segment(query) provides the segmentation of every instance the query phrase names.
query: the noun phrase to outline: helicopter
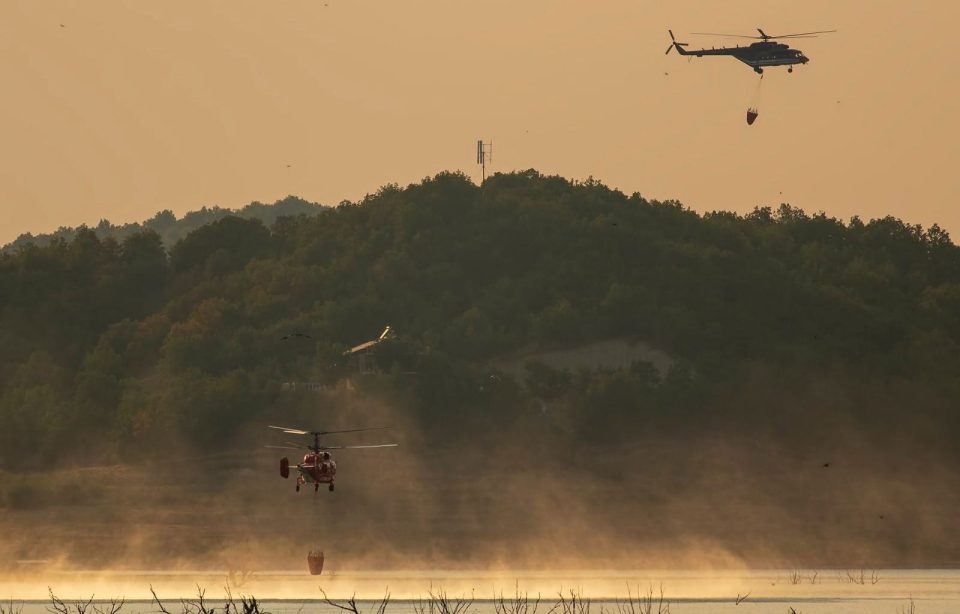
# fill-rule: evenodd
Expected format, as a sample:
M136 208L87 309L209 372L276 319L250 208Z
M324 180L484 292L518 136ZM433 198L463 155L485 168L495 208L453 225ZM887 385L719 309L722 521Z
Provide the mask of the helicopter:
M328 450L397 447L396 443L372 445L334 446L320 445L320 437L325 435L377 430L385 430L385 427L353 429L330 431L310 431L294 428L270 425L268 428L279 430L287 434L304 435L309 435L313 437L313 445L304 445L286 441L284 446L269 445L265 448L294 450L307 449L308 453L304 454L302 462L298 463L295 467L299 473L296 479L295 491L299 492L302 485L313 482L315 492L319 490L320 484L328 484L329 491L335 491L335 478L337 467ZM290 474L290 462L286 456L280 459L280 476L286 480Z
M772 36L757 28L761 36L755 36L705 33L693 33L699 35L718 36L753 39L758 41L744 47L739 46L719 48L684 50L688 43L677 42L672 31L668 30L672 42L666 51L666 55L675 48L680 55L702 57L706 55L723 56L731 56L751 67L754 71L762 76L764 67L788 65L788 72L793 72L793 65L809 63L809 59L801 50L791 48L787 44L775 42L776 39L816 38L820 34L836 32L835 30L810 32Z

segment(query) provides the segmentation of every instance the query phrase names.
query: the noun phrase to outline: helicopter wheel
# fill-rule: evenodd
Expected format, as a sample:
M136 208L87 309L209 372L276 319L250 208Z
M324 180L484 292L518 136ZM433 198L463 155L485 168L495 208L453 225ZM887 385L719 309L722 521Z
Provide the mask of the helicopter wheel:
M332 483L330 483L329 487L329 491L333 492L335 489L334 484Z
M315 486L315 492L318 492L319 488L319 483L316 483Z
M789 67L788 69L788 73L792 73L793 71L793 67Z
M298 492L300 491L300 485L298 482L295 487L295 491Z

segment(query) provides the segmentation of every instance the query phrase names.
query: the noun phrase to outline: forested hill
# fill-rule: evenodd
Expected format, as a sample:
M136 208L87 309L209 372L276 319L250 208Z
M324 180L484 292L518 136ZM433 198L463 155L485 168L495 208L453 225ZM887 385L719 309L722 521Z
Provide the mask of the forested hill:
M729 213L696 214L675 202L656 202L620 193L594 181L579 183L531 172L494 175L480 188L459 174L442 174L406 188L388 186L362 201L272 223L230 216L199 227L166 250L162 236L148 226L116 240L85 229L41 247L25 243L0 258L0 461L9 469L80 448L122 458L138 442L185 438L196 446L224 442L231 431L287 399L279 384L293 380L332 381L351 374L341 352L392 325L400 335L380 357L385 374L355 381L377 383L377 395L394 396L421 424L454 426L495 421L499 435L544 403L564 409L570 438L606 441L645 429L668 429L675 434L704 428L796 434L795 416L834 416L884 435L929 432L955 442L960 435L955 400L960 397L960 250L938 226L926 230L893 218L846 222L782 205L741 216ZM673 366L664 374L641 362L619 370L563 372L532 364L525 379L494 372L497 360L531 348L556 349L607 339L641 340L673 357ZM295 331L312 337L280 340Z
M203 207L199 210L189 212L179 219L170 209L159 212L152 218L143 222L115 225L104 219L92 229L99 239L113 238L120 241L133 234L147 230L157 232L165 246L171 247L190 233L202 226L229 216L261 220L268 225L274 223L280 216L315 215L321 210L321 205L290 196L269 205L255 202L236 210L218 207ZM1 249L5 251L15 251L26 244L45 245L59 239L73 241L82 228L61 227L53 233L34 235L30 233L22 234L15 240Z

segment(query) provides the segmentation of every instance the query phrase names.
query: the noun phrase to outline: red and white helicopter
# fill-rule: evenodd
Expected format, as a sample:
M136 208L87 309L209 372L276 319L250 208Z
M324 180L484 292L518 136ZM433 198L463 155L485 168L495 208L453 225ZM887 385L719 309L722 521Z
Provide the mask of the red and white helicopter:
M298 493L302 484L313 483L316 492L323 483L329 484L329 490L333 492L337 465L327 450L397 447L396 443L374 445L334 446L320 445L319 437L323 435L378 430L386 430L386 427L376 428L366 428L331 431L310 431L286 427L269 425L269 428L280 430L286 434L305 435L313 435L313 445L304 446L293 442L283 442L287 445L266 445L267 448L278 449L299 450L305 448L310 451L304 455L302 462L295 466L298 472L295 489ZM290 464L288 458L284 457L280 460L280 474L285 480L290 474Z

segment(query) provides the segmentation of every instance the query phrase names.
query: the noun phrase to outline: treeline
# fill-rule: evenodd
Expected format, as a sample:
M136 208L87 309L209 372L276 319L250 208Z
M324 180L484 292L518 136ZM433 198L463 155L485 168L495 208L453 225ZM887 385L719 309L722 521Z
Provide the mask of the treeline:
M110 238L120 241L134 234L147 230L157 233L168 250L180 240L200 227L229 216L260 220L268 225L273 224L279 217L317 214L323 206L290 196L271 204L255 202L236 210L216 206L189 212L179 219L170 209L159 212L147 221L115 225L103 218L94 228L81 227L77 228L62 227L52 233L36 235L29 233L23 234L1 250L13 252L28 245L45 246L57 240L73 241L82 230L92 230L100 240Z
M960 435L955 399L960 398L960 250L938 226L926 229L891 218L843 221L786 206L758 208L748 215L691 212L676 202L657 202L611 190L596 181L576 182L531 172L494 175L480 188L460 174L442 174L406 188L388 186L361 201L265 223L232 215L199 227L167 249L159 232L143 228L118 239L84 228L42 246L26 242L0 257L0 463L11 469L70 453L124 458L144 442L189 441L200 447L223 441L233 430L279 404L311 401L279 392L285 380L335 380L351 373L341 353L391 324L401 335L379 353L383 376L353 379L397 400L426 428L494 427L498 437L542 417L560 442L616 440L653 429L679 436L691 430L724 428L800 438L816 417L829 429L852 422L883 438L934 433L948 441ZM522 349L567 347L609 337L643 340L671 354L675 363L665 374L642 362L620 370L561 372L533 363L522 382L496 371L497 359ZM293 331L311 336L282 340Z

